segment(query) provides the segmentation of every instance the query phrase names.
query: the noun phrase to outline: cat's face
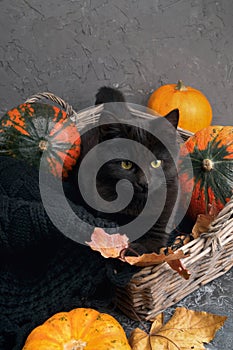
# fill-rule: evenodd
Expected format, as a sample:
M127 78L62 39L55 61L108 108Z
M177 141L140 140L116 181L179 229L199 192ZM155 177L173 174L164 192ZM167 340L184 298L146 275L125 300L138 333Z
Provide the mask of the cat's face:
M133 187L133 197L129 204L122 210L118 212L118 216L122 215L131 216L137 216L143 209L147 200L148 192L148 188L155 193L155 197L157 196L157 203L159 204L160 191L170 182L174 181L177 176L174 155L178 153L175 130L178 122L178 111L176 110L169 114L166 118L173 126L168 130L164 130L164 124L161 124L160 118L152 120L139 120L137 126L133 126L125 123L132 116L127 115L120 116L113 114L104 113L102 117L107 124L101 125L98 131L98 143L112 140L111 147L103 147L103 151L96 153L99 162L109 156L110 161L108 161L98 170L96 178L96 185L99 195L105 200L110 202L116 200L118 196L117 189L117 184L121 180L128 180L122 186L124 194L128 191L128 183L131 183ZM152 134L160 135L164 133L163 143L156 137ZM134 141L130 147L130 143L126 144L118 139ZM173 156L168 150L169 147L173 149ZM145 124L147 130L151 130L151 133L145 130ZM141 145L145 146L145 151L141 147Z

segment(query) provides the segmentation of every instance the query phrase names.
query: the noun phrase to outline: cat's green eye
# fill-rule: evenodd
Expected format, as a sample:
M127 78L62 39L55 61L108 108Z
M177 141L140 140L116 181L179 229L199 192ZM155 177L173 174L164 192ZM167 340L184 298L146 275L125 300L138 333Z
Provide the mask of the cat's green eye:
M157 168L161 166L161 160L155 160L151 162L152 169L153 168Z
M121 163L121 167L126 170L130 170L131 169L133 165L132 162L128 161L122 161Z

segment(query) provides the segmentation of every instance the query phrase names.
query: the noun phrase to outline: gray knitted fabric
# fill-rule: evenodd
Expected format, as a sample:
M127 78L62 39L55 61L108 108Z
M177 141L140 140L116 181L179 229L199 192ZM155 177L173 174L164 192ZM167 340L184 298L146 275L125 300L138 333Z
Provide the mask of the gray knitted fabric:
M22 162L9 157L0 157L0 350L17 350L21 349L30 331L55 313L62 311L67 311L77 307L90 307L97 308L108 305L114 296L115 287L124 285L129 281L136 269L126 264L113 259L104 259L99 253L92 251L89 247L79 244L63 235L51 222L45 211L41 200L38 182L38 172L28 167ZM96 219L79 206L70 203L75 213L92 225L105 227L110 225L101 219ZM64 225L68 218L64 215ZM78 227L77 232L82 230L82 227Z

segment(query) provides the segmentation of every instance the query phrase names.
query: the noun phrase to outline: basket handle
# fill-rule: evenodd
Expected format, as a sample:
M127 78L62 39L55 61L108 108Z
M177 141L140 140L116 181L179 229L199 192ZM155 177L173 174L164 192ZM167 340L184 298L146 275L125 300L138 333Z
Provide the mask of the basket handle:
M66 102L61 98L52 93L48 92L42 92L33 95L26 99L25 103L34 103L39 101L45 98L46 99L51 100L51 101L56 103L62 107L66 112L69 117L75 117L77 114L70 104L69 104Z

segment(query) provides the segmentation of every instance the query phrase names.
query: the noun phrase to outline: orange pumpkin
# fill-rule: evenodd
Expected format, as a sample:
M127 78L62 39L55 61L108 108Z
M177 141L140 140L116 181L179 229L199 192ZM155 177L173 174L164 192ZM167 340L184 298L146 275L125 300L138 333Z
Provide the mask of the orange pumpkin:
M162 86L153 92L148 101L148 107L153 110L157 113L163 116L170 112L172 110L178 108L180 113L180 117L178 126L183 129L195 132L210 125L212 120L212 109L210 104L206 97L199 91L189 86L185 86L182 81L179 81L178 84L170 84Z
M50 318L43 324L34 329L29 335L22 350L91 350L95 349L102 350L130 350L131 348L128 343L125 333L122 327L115 318L107 314L99 312L93 309L85 308L72 309L70 312L61 312L56 314Z

